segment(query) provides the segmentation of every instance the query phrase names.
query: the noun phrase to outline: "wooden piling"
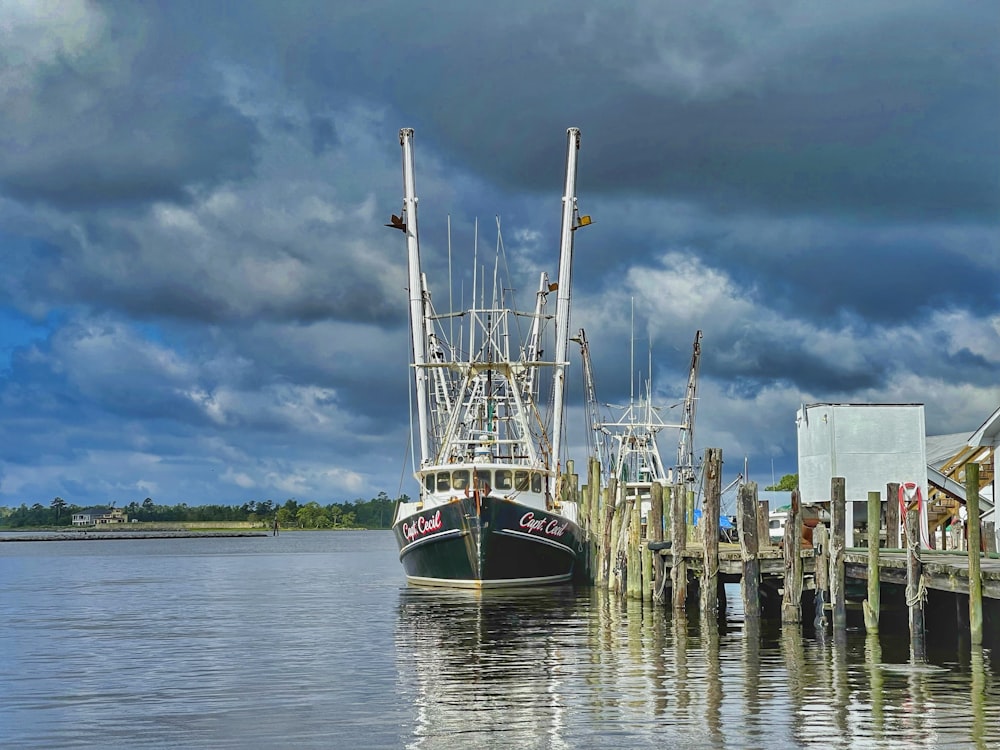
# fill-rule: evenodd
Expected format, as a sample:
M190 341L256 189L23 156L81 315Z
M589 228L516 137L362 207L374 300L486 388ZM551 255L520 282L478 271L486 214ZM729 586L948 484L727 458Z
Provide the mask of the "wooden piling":
M802 566L801 560L802 524L801 496L798 489L791 492L791 503L785 525L783 543L784 572L783 595L781 614L782 623L794 624L801 622Z
M586 489L583 495L583 503L586 507L587 537L585 556L589 581L594 582L597 576L597 560L598 542L601 538L600 523L601 519L599 502L601 477L600 476L600 461L595 457L591 457L588 461L588 481Z
M770 521L769 501L765 500L759 500L757 508L758 549L761 551L772 548L769 525Z
M630 506L630 519L627 537L627 551L626 555L627 563L627 593L629 598L641 600L644 584L642 572L643 568L641 554L642 543L641 514L641 498L637 496Z
M742 571L741 590L746 620L758 621L760 617L760 568L757 514L757 483L748 482L740 487L738 495L737 522L737 531L741 549Z
M899 532L901 523L899 504L899 483L895 482L889 482L887 487L886 528L887 533L886 546L887 549L900 549L901 545Z
M817 631L824 630L827 624L826 611L826 604L829 600L829 567L830 563L829 548L829 535L825 524L821 523L814 529L813 546L815 559L814 564L815 603L814 624Z
M845 587L846 579L845 560L846 528L846 490L844 477L832 477L831 482L831 518L830 587L833 610L833 626L835 633L846 633L846 602Z
M910 649L912 660L923 661L926 657L924 622L924 591L922 581L922 566L919 553L920 534L919 529L919 510L915 502L906 510L905 527L907 551L907 567L906 600L909 612Z
M687 567L683 555L686 548L687 531L685 507L687 494L682 484L675 484L672 489L671 496L671 535L672 567L671 571L672 589L672 601L674 609L684 609L686 604L687 590Z
M626 562L624 555L623 528L629 519L627 501L619 495L616 499L614 512L611 523L611 533L612 539L610 551L611 567L611 573L609 584L611 590L620 595L624 593L623 585L624 581Z
M663 486L655 481L651 486L651 505L647 522L649 542L659 545L664 539L663 516ZM652 584L651 588L653 600L657 602L662 600L663 579L665 566L662 555L657 549L651 556L652 562L651 578Z
M701 607L704 614L711 617L717 616L719 608L718 583L719 559L719 538L722 460L722 450L717 448L708 448L705 452L704 464L705 470L705 479L704 498L701 521L703 540L703 564L701 580Z
M866 631L871 634L878 634L878 629L880 606L880 580L879 549L881 517L881 498L879 492L869 492L867 502L868 563L867 572L867 599L863 603L863 608Z
M968 555L970 640L973 647L981 646L983 635L982 584L980 557L981 547L979 500L979 471L980 467L978 463L968 463L965 467L965 483L967 514Z
M615 515L617 488L617 481L615 477L609 477L607 485L603 490L604 498L604 508L602 530L602 539L600 552L601 560L601 573L600 582L610 586L611 576L611 569L613 565L613 546L614 534L613 523Z

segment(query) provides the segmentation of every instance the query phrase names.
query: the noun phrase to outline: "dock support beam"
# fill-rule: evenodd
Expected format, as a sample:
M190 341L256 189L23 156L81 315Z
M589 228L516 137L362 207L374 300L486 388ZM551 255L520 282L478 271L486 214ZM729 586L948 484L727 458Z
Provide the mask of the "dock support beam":
M830 581L833 610L833 627L835 635L846 634L846 597L845 586L846 580L845 560L846 528L846 493L844 477L832 477L831 482L831 495L832 537L830 563L831 567Z
M970 463L965 466L965 480L968 532L968 554L970 642L973 647L982 645L983 631L982 582L980 558L981 548L981 539L979 501L979 471L980 467L978 463Z
M757 483L748 482L739 488L738 501L737 527L742 559L742 581L741 588L746 622L759 621L760 617L760 567L758 539L757 506Z
M664 541L663 506L663 486L656 481L650 487L651 505L647 521L647 536L650 542L658 543ZM662 591L664 587L664 581L665 563L660 553L658 549L651 555L653 568L652 573L652 583L653 601L658 602L662 601Z
M867 633L878 634L878 629L880 606L880 582L879 549L881 518L881 501L879 492L869 492L867 503L868 565L867 600L863 602L864 617Z
M686 605L687 591L687 567L683 554L686 549L687 530L686 509L687 493L683 484L676 484L672 486L671 499L671 517L672 535L671 539L672 563L671 575L672 579L672 601L674 609L684 609Z
M799 489L794 489L791 494L791 503L785 525L783 549L784 561L784 589L781 613L782 624L801 623L802 565L801 555L802 539L802 512Z
M899 502L899 483L890 481L887 485L886 527L887 533L886 549L901 549L900 536L900 526L901 524Z
M920 535L919 528L919 510L915 502L906 510L905 525L907 552L907 569L906 600L909 612L910 647L911 659L915 661L924 661L926 657L924 625L924 591L922 583L922 565L919 554Z
M705 477L704 500L701 521L703 541L703 566L701 580L701 608L704 615L710 617L717 617L719 609L718 577L719 565L719 538L722 460L722 451L718 448L707 448L704 457Z
M814 564L815 599L814 627L818 633L822 632L825 636L825 629L828 622L826 615L826 605L829 600L829 535L825 524L819 523L814 530L813 542L815 559Z

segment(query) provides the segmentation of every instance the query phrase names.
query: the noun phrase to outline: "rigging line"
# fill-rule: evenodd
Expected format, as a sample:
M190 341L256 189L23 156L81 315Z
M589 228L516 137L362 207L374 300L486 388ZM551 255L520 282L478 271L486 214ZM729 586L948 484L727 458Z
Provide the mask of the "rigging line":
M397 493L397 509L403 494L403 484L406 474L405 459L407 451L411 451L413 446L412 433L412 429L408 434L402 462L401 463L401 473Z

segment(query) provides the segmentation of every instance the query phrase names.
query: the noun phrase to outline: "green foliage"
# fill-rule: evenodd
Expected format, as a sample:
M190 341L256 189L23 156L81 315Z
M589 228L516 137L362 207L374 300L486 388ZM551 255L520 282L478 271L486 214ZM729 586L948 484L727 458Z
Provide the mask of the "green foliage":
M797 489L799 478L797 473L795 474L785 474L778 483L764 488L765 491L793 491Z
M351 502L333 503L324 506L315 500L301 503L292 497L279 506L273 500L251 500L237 506L213 504L190 506L185 502L170 506L157 504L152 498L120 504L130 521L156 522L246 521L272 523L276 516L281 528L325 529L330 528L355 528L386 529L391 527L397 502L410 499L405 495L393 500L383 491L377 497L367 500L357 499ZM10 508L0 506L0 528L70 527L73 515L87 509L56 497L47 507L40 503Z

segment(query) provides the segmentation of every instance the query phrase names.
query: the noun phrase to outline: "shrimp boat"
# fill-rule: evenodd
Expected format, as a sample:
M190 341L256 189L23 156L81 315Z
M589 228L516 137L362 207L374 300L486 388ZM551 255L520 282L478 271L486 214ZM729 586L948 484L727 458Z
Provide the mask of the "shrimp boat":
M473 277L473 289L481 289L469 308L444 314L435 313L427 280L421 269L414 174L413 129L401 129L404 198L401 217L393 215L390 226L405 233L408 255L409 310L419 458L414 474L420 488L417 500L398 503L393 528L407 580L413 584L477 589L550 584L570 581L583 544L576 503L561 498L560 456L568 353L571 269L574 231L591 220L578 214L575 190L580 131L571 127L567 132L567 153L557 282L541 273L533 310L519 313L513 309L511 288L500 281L499 249L488 294L484 278ZM555 292L556 314L546 313L546 303ZM549 415L544 414L539 404L552 405ZM555 355L543 360L546 349Z

